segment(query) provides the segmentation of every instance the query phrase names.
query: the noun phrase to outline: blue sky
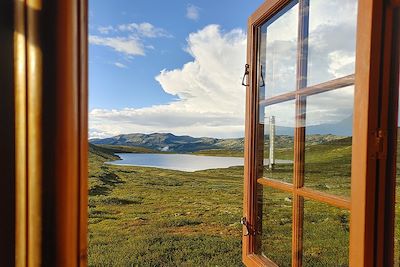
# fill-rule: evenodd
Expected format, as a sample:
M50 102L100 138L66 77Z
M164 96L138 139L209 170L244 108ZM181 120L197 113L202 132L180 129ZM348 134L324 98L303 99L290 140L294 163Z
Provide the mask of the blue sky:
M241 84L246 54L246 33L248 17L262 4L263 0L205 0L199 1L157 0L91 0L89 10L89 134L92 139L127 133L138 133L169 132L179 135L222 137L242 137L244 133L245 89ZM338 0L324 1L311 1L310 12L309 61L309 81L322 81L340 77L354 72L354 57L356 0L346 1ZM287 13L287 23L276 23L268 29L269 54L273 51L267 61L270 76L266 77L268 84L274 84L270 79L280 78L285 89L290 91L292 86L284 84L293 78L295 67L289 64L295 56L298 41L296 24L298 12ZM333 103L328 95L321 95L308 111L308 124L336 123L352 113L352 90L335 92L338 98L347 100ZM276 115L283 121L287 120L288 109L279 108Z
M211 0L193 1L171 0L166 1L158 0L148 0L144 1L134 0L90 0L90 35L100 35L99 28L104 27L131 24L149 23L164 30L168 36L162 36L154 38L142 38L143 45L150 47L145 49L145 56L134 55L130 58L107 47L95 45L90 45L90 108L103 108L112 109L130 107L137 108L166 103L177 98L165 93L158 82L154 78L162 69L175 69L192 60L192 56L183 50L187 45L186 40L189 34L197 31L210 24L220 24L222 30L227 31L237 28L245 29L247 22L247 17L264 1L258 0ZM187 17L188 10L192 12L192 19ZM109 36L116 36L121 33L110 33ZM114 63L120 63L118 68ZM127 68L121 68L123 64Z
M247 25L247 17L264 1L258 0L217 0L188 1L182 0L171 0L167 1L155 0L140 1L136 0L91 0L89 11L89 88L90 96L89 111L106 111L130 109L139 109L179 102L181 98L178 92L166 91L156 78L162 70L170 71L182 69L185 64L196 60L189 50L188 40L190 34L196 33L211 25L219 25L218 34L223 35L239 29L245 33ZM133 131L138 132L169 131L174 132L175 127L156 127L157 122L153 123L153 127L141 127L140 122L132 122L136 126L122 128L113 126L103 127L107 120L93 115L91 133L92 137L100 137ZM219 135L214 132L204 130L196 134L193 129L185 131L183 126L175 133L180 134L205 135ZM126 120L120 124L129 124ZM241 135L237 132L232 135ZM241 62L239 68L243 68Z

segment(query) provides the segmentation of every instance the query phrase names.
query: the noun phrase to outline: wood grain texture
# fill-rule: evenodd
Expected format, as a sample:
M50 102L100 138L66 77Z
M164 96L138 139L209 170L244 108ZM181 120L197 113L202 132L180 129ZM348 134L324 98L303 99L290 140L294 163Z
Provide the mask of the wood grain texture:
M15 0L14 19L15 30L14 33L14 66L15 114L15 147L16 171L15 175L16 193L16 223L16 231L15 236L16 240L15 249L16 247L15 264L16 267L25 267L27 264L27 200L25 196L27 195L27 111L27 86L26 79L27 75L26 68L27 63L26 52L26 40L25 17L26 8L25 7L25 1Z
M354 83L354 74L346 76L336 79L332 80L319 84L303 88L302 89L272 97L260 101L260 105L267 106L279 103L286 101L293 100L298 96L309 96L326 92L353 85Z
M355 81L353 131L351 194L350 245L350 266L374 266L375 259L374 242L375 215L376 187L376 172L377 162L373 156L376 152L376 137L375 133L378 128L378 119L379 76L380 57L382 29L382 1L373 0L375 1L359 1L358 9L357 30L356 60Z
M28 226L27 233L28 242L27 247L27 265L30 267L42 266L42 226L42 214L42 180L43 176L42 149L42 122L43 115L42 111L43 103L43 87L42 83L43 74L42 70L43 66L40 32L40 14L42 6L41 0L26 0L26 22L27 58L27 139L27 213L27 222Z
M16 266L87 266L87 108L87 1L72 1L64 0L43 2L39 0L15 0L15 21L14 45L15 79L14 89L15 93L16 134L15 138L16 158L19 162L15 178L16 186L16 214L17 222L15 234Z
M294 187L294 185L284 182L277 180L266 178L259 178L257 181L258 183L272 188L290 193L297 195L316 201L328 204L336 207L345 209L350 210L350 199L345 197L338 196L322 192L308 188L304 187L298 188Z
M79 90L78 94L79 98L79 151L80 154L79 161L79 186L80 190L79 195L80 195L79 204L80 209L79 220L79 260L80 258L79 266L83 267L87 266L88 256L88 177L88 99L88 21L88 1L79 1L79 65L78 63L79 71L78 70L79 78Z

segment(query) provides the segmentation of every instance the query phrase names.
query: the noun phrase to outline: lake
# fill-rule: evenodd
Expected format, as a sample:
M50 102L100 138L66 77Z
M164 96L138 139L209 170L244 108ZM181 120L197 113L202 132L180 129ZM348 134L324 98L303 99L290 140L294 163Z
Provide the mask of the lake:
M122 159L106 163L113 165L131 166L152 167L190 172L211 169L222 168L226 168L234 166L244 166L244 159L239 157L227 157L207 156L184 154L147 154L125 153L115 153ZM277 163L291 163L291 161L285 160L277 160ZM268 164L268 159L264 160L265 164Z

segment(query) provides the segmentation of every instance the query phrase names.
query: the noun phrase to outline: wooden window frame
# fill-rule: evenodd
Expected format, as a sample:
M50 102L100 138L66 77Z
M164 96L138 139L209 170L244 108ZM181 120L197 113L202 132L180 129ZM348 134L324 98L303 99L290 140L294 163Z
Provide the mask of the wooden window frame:
M2 100L8 104L7 109L0 110L1 119L7 113L13 118L8 121L5 128L13 130L12 138L0 141L2 149L3 143L8 142L7 148L1 151L4 160L3 164L15 169L8 173L6 181L11 184L0 188L0 195L8 199L8 213L12 219L3 223L8 226L0 228L8 231L6 241L1 240L0 245L6 249L0 249L0 266L15 266L19 267L32 266L87 266L88 198L88 126L87 47L88 37L87 0L59 0L55 1L33 0L4 1L8 5L1 5L1 17L7 19L7 28L0 27L0 36L11 35L5 44L12 47L6 60L1 63L12 69L7 75L7 86L3 88L7 93Z
M0 266L87 266L87 53L87 0L64 0L52 1L30 0L1 1L0 38L5 41L0 54L4 67L0 74L4 84L0 112L2 137L0 141L2 157L0 167L6 177L1 180L0 193L1 200L0 207L4 218L0 222L1 239ZM393 30L393 10L400 7L400 0L359 0L355 81L355 96L353 137L350 242L350 266L393 266L393 226L394 177L393 161L396 155L392 145L397 141L393 126L397 121L397 110L394 98L398 93L397 80L393 79L398 72L398 57L392 58ZM257 95L254 91L256 76L255 32L257 26L290 1L284 0L271 0L266 2L249 18L247 62L250 66L250 83L246 95L246 115L244 216L248 218L250 226L255 225L258 211L255 207L257 178L256 173L256 121ZM254 236L243 236L243 261L248 266L277 266L273 262L256 254L256 241ZM280 189L286 189L286 185L279 183ZM309 192L300 192L307 198ZM267 179L262 182L272 182Z
M261 25L291 2L287 0L272 0L264 3L248 20L248 32L247 63L249 67L249 83L246 96L245 166L244 195L244 210L243 215L248 221L248 228L254 233L258 233L257 218L262 208L258 209L257 183L294 194L293 209L302 209L302 201L294 196L309 198L351 211L350 234L350 266L393 266L393 225L394 212L393 165L386 168L386 156L392 164L395 153L388 145L387 119L395 120L388 114L389 89L394 85L384 81L390 80L387 74L393 72L394 66L390 65L392 52L390 44L393 38L393 9L400 5L400 1L358 0L356 59L355 74L306 88L298 79L297 89L303 87L303 89L272 97L262 102L265 106L296 99L297 107L301 107L301 96L306 96L355 84L354 103L351 191L351 200L305 188L302 176L304 166L295 165L293 185L272 179L258 177L257 142L261 135L258 126L258 79L257 75L258 55L258 30ZM274 262L261 255L259 249L260 243L254 235L243 235L242 259L246 266L277 266ZM302 236L300 224L303 215L293 212L294 229L292 235L292 266L302 266L302 252L301 241L297 239ZM301 151L304 143L295 144L295 162L299 162L304 155ZM304 127L296 127L295 135L299 141L304 134ZM298 59L298 73L302 72L302 59ZM390 136L392 145L397 134L392 131ZM300 26L299 37L305 31ZM248 230L244 226L244 234Z

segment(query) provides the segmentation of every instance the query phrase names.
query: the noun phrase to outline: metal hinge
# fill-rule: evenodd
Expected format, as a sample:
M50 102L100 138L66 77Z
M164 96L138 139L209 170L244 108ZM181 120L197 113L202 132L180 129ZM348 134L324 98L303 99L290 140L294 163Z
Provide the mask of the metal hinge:
M248 221L247 221L246 217L242 217L240 223L244 226L246 227L246 233L245 231L244 236L255 235L255 232L252 228Z
M385 145L385 136L386 138L385 132L381 129L377 129L377 130L373 132L374 138L375 151L374 152L372 156L373 159L382 159L386 158Z

